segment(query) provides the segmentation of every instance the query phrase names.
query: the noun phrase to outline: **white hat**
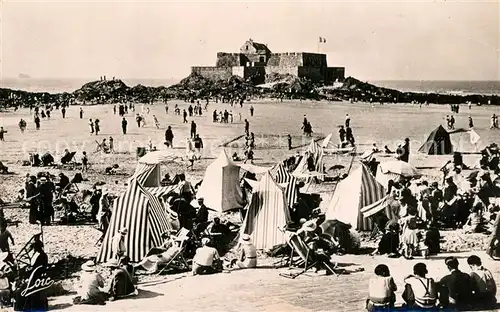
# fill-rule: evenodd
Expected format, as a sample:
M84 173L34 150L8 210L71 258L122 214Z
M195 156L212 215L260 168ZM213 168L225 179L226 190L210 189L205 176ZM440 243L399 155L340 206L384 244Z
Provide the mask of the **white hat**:
M308 232L312 232L316 230L317 226L315 221L314 220L310 220L306 222L302 225L302 227L303 229Z
M248 243L246 244L250 243L251 238L250 235L246 234L243 234L241 238L243 244L244 243Z
M95 271L95 265L94 261L90 260L86 262L81 266L82 270L87 272L91 272Z

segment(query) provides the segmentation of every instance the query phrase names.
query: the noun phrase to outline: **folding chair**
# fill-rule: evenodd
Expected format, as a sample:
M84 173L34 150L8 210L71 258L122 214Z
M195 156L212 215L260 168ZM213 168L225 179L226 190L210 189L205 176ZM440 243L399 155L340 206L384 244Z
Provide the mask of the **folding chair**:
M329 262L314 259L314 255L313 252L302 239L301 237L296 234L291 232L286 232L289 236L287 243L292 249L290 256L289 265L289 269L300 269L300 272L296 273L280 273L280 276L288 278L293 279L301 275L317 265L321 264L329 271L333 274L339 275L335 270L334 266ZM294 253L299 256L299 261L294 263L293 259L294 257Z
M22 264L26 266L31 266L31 262L35 254L34 249L33 251L32 244L36 241L42 241L43 243L43 233L39 233L32 236L32 237L23 247L18 253L15 258L19 266Z
M186 248L186 244L188 239L188 234L191 232L183 227L177 234L175 241L179 244L179 248L180 247L172 257L157 274L157 276L162 274L165 269L169 268L172 263L174 263L174 261L179 263L187 269L189 269L189 266L183 255L184 252Z

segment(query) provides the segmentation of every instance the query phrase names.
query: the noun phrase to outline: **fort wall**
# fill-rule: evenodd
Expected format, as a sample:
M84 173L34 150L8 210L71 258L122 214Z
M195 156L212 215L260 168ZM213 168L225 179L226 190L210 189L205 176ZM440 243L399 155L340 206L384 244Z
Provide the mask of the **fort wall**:
M225 80L229 79L232 75L232 68L230 67L208 67L198 66L196 67L192 67L192 73L195 73L200 75L208 79L213 80Z

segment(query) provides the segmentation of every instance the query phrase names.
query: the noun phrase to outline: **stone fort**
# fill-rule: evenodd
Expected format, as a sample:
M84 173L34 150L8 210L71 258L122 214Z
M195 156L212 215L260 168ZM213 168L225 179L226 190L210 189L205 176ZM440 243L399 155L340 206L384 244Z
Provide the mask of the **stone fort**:
M216 66L203 67L199 66L192 67L192 72L212 80L218 80L227 79L234 75L251 80L255 83L264 83L271 74L289 75L307 78L315 82L323 82L327 84L343 80L345 73L345 67L328 67L326 54L301 52L283 53L272 53L268 47L264 44L255 42L250 38L240 49L240 53L232 53L218 52L217 57Z

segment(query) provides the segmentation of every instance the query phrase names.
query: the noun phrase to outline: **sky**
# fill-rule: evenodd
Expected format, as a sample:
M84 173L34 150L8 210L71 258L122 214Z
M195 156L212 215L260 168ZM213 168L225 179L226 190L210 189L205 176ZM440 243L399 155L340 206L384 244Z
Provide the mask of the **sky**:
M289 1L209 1L71 1L25 1L1 0L0 5L0 77L16 77L21 73L37 78L95 78L103 75L125 78L183 78L189 74L191 65L215 66L217 52L238 52L243 43L250 38L257 42L267 43L272 52L319 52L327 54L329 66L346 66L346 75L365 80L500 80L500 1L348 1L323 1L311 2ZM319 37L325 38L327 42L318 45Z

